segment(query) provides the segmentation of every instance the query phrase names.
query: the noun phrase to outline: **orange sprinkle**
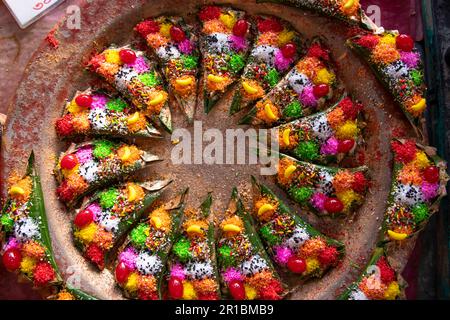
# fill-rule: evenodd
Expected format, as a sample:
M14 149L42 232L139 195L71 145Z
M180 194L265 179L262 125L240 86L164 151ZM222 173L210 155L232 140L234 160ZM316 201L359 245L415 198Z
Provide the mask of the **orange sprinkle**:
M374 49L372 53L372 59L375 63L384 64L389 64L395 61L400 59L400 55L396 48L389 44L380 42Z
M257 45L264 45L277 46L278 42L278 34L274 32L267 32L260 35L257 40Z
M215 19L213 20L205 21L203 25L203 27L202 32L206 34L219 33L229 33L229 32L228 28L224 25L222 21L217 19Z
M45 249L42 245L35 241L28 241L23 245L22 249L22 253L26 256L33 258L37 260L40 260L45 257Z
M299 252L299 256L304 259L308 258L315 257L325 248L327 244L326 243L322 238L318 237L307 240L300 249Z
M207 279L193 281L192 284L196 292L200 294L204 294L213 293L217 291L218 287L216 281L207 278Z
M410 163L406 165L400 170L400 171L398 175L398 181L399 181L404 184L408 184L421 185L422 181L420 170L415 164L416 163Z
M335 109L328 113L327 115L327 119L331 127L335 130L345 122L345 118L343 110L340 108L335 108Z
M168 39L163 36L159 33L152 33L148 34L146 39L149 46L155 49L157 49L162 46L166 45L168 43Z
M352 189L352 185L354 181L354 177L352 173L350 171L346 170L342 170L337 173L333 179L333 186L337 193Z
M302 59L297 63L296 67L298 71L299 72L305 75L310 79L314 79L315 78L317 73L320 69L324 68L324 65L318 58L314 57L307 57L303 59Z
M273 104L271 100L266 100L264 101L259 101L256 105L257 110L256 117L261 120L265 122L267 124L271 124L275 122L276 120L268 117L266 111L265 113L265 108L268 104L270 108L277 119L280 117L280 113L277 107Z

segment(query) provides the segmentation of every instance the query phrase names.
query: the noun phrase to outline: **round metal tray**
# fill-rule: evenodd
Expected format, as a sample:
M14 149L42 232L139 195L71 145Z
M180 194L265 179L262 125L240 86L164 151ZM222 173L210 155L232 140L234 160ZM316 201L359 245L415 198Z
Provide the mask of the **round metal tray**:
M52 173L57 155L68 146L57 139L53 126L55 119L60 116L65 100L71 97L75 92L99 83L98 79L84 70L83 65L94 51L102 49L112 43L123 45L133 38L132 28L143 18L165 14L181 15L190 20L194 19L198 8L204 1L140 1L115 0L111 1L88 1L81 9L81 30L70 30L64 20L57 26L55 36L60 45L56 49L44 41L32 58L11 104L4 137L3 152L1 156L1 173L3 192L6 178L12 170L23 170L30 151L34 149L37 155L37 163L41 176L48 218L57 262L65 278L75 285L100 298L121 299L121 292L115 287L112 273L108 270L99 273L87 263L74 246L71 237L70 223L72 216L58 200L55 194L56 183ZM259 177L262 181L272 186L281 197L294 207L304 219L326 234L344 242L346 246L346 256L342 263L320 279L301 284L288 277L283 277L294 290L291 299L333 299L358 276L376 244L390 185L391 167L390 139L393 132L402 132L404 136L413 136L413 132L405 118L365 64L344 45L350 30L340 22L286 6L271 4L257 4L253 1L232 1L227 3L253 14L272 14L287 20L307 38L322 36L329 46L338 66L338 73L350 93L364 104L367 121L365 133L366 148L358 155L371 170L373 185L365 203L353 217L335 220L323 219L299 210L291 201L286 200L282 191L274 186L271 177ZM171 177L174 181L165 193L166 197L176 191L188 186L190 190L188 205L196 206L208 191L213 191L215 213L220 213L225 209L233 187L238 186L246 201L251 200L250 175L260 176L259 166L245 165L172 165L170 157L173 146L170 136L166 133L163 140L137 141L140 146L166 159L139 174L140 178ZM196 120L202 121L203 130L217 128L223 132L229 128L238 128L237 122L242 113L230 118L228 114L231 93L227 94L207 117L199 107L196 114ZM397 271L402 269L414 244L414 239L393 250ZM179 110L174 110L174 128L184 127L192 133L193 125L189 126Z

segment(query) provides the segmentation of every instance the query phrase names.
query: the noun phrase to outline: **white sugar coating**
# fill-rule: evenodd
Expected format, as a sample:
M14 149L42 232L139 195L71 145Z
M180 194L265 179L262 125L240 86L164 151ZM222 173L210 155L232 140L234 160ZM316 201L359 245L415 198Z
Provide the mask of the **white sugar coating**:
M256 62L268 64L266 65L270 68L273 64L276 51L280 49L273 46L267 45L262 45L260 46L256 46L252 51L250 55L254 57Z
M222 33L212 33L211 35L207 36L206 40L208 44L208 47L212 53L217 53L227 51L230 47L229 35Z
M118 229L120 221L120 219L112 215L111 214L110 212L106 212L99 217L98 221L100 225L101 226L106 230L109 232L115 233Z
M130 81L134 78L138 76L138 74L133 68L127 67L122 67L120 69L115 76L115 85L118 91L121 92L127 92L127 86Z
M299 95L302 93L305 87L311 85L311 83L307 76L302 73L300 73L295 69L293 69L290 73L288 77L289 84L294 91Z
M34 219L30 217L26 217L16 221L14 228L14 232L15 236L19 241L24 242L31 239L36 239L40 238L40 232L38 222Z
M249 259L250 260L244 261L241 265L241 270L244 275L249 276L253 275L264 270L268 268L267 262L259 255L257 254L253 256Z
M94 130L102 130L107 128L109 124L108 118L107 115L107 111L99 108L95 108L90 110L88 117L91 123L93 131Z
M391 78L398 78L407 77L409 73L409 70L406 64L401 61L397 61L393 63L384 68L384 72Z
M97 163L93 160L89 160L84 163L80 164L79 169L79 173L89 184L97 179L98 170L99 170Z
M144 275L155 275L161 271L163 266L163 264L159 256L155 255L151 255L150 253L146 252L141 252L138 256L136 260L136 267L139 272Z
M295 252L303 245L305 241L307 241L310 237L310 236L304 228L300 227L296 227L294 230L293 234L288 239L287 238L283 244L283 245L288 247Z
M423 202L424 202L423 195L421 191L420 186L397 184L394 188L394 202L405 205L410 206L412 206L418 203Z
M320 170L319 174L320 178L317 185L316 186L318 190L326 195L330 196L333 192L333 184L332 186L333 177L328 171L324 170Z
M349 296L349 300L369 300L368 298L361 290L357 289L351 292Z
M185 266L186 275L191 279L202 279L213 276L214 272L214 270L210 262L188 262Z
M321 115L314 117L311 122L312 127L314 136L315 136L322 142L324 142L333 136L333 128L329 125L326 114L321 114Z
M167 46L161 46L156 52L158 56L159 57L164 60L177 59L181 56L181 54L177 47L173 46L174 45L171 45Z

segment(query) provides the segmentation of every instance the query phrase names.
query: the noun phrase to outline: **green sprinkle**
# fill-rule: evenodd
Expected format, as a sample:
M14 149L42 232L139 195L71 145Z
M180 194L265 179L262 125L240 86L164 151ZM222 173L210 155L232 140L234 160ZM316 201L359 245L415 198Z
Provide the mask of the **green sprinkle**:
M148 231L149 233L149 227L146 223L142 223L132 230L130 234L131 241L134 246L138 248L142 248L145 247Z
M245 62L243 58L239 55L237 54L235 54L231 56L229 63L230 69L235 73L239 72L245 66Z
M156 73L145 73L140 75L139 74L138 79L145 85L151 87L153 87L159 84L160 82L158 76L157 77Z
M232 254L232 250L230 246L224 245L218 249L219 257L219 258L222 262L222 264L224 267L228 267L234 265L235 261L235 260Z
M269 84L272 88L273 87L280 81L280 77L278 71L275 69L271 69L267 74L265 77L265 79Z
M262 236L267 242L268 244L272 246L280 243L281 241L281 239L276 235L274 233L272 228L266 225L260 229L260 232Z
M283 113L284 117L291 118L298 118L302 116L303 114L302 106L299 101L292 101L283 111Z
M311 161L317 159L319 155L319 148L317 144L315 142L311 141L303 141L305 142L300 142L294 151L295 156L299 158L301 160L309 160Z
M110 110L114 111L121 112L127 107L127 105L123 100L118 98L118 99L111 100L106 103L106 107Z
M119 193L118 189L114 188L110 188L110 189L101 193L99 197L100 199L100 204L103 208L108 209L113 207L116 202L117 198L119 197Z
M301 188L296 187L292 187L289 189L289 193L296 202L303 204L309 200L313 194L313 189L309 187L299 187Z
M183 237L181 239L176 242L173 246L173 251L175 255L179 258L181 262L185 262L190 259L192 255L189 249L190 249L191 244L189 240L187 238Z
M423 82L423 75L421 71L417 70L412 70L410 74L411 78L416 86L420 86Z
M421 204L416 205L412 210L412 212L414 216L414 220L416 224L419 224L429 218L429 210L426 204L421 203Z
M106 140L99 140L94 143L95 146L93 152L94 157L99 158L105 158L111 154L114 144L110 141Z
M13 230L14 226L14 221L10 216L9 214L5 214L0 217L0 225L3 226L4 230L7 232L9 232Z
M182 57L183 65L185 69L191 70L196 68L198 64L198 57L193 56L189 55L186 55Z

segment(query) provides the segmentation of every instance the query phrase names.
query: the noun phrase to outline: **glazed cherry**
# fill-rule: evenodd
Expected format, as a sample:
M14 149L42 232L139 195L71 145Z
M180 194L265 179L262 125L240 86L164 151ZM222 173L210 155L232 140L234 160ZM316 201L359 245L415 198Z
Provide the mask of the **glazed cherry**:
M74 220L74 224L79 228L82 228L88 225L94 220L94 216L93 212L88 209L87 209L80 211L76 216Z
M244 300L245 298L245 289L243 284L242 281L234 280L229 283L229 290L232 297L236 300Z
M242 19L237 21L232 30L234 35L239 37L243 37L246 35L248 28L248 24L246 20Z
M124 262L120 262L116 267L115 271L115 275L116 279L119 284L122 284L126 282L131 272L131 271L126 265Z
M14 271L20 268L20 263L21 265L22 258L20 250L12 248L5 251L5 252L2 257L2 262L6 269L10 271Z
M285 58L290 59L288 58L292 58L295 56L297 49L295 44L293 43L286 43L281 49L282 54Z
M431 167L426 168L423 173L425 180L430 183L437 183L439 180L439 170L438 168L434 166L429 166Z
M287 266L288 268L291 272L300 274L304 272L306 269L306 264L305 260L295 256L291 256L293 257L290 257L287 263Z
M408 35L402 34L396 38L396 45L398 49L403 51L408 52L412 51L414 47L414 41L412 37Z
M183 285L182 280L177 277L171 277L168 285L170 297L173 299L178 299L182 298L183 294Z
M330 90L329 86L326 84L321 84L319 85L315 85L313 88L313 93L316 98L319 99L325 96L327 96Z
M75 98L75 101L78 106L86 108L90 107L93 101L93 98L89 95L85 94L81 94Z
M325 210L330 213L337 213L342 212L343 208L344 210L344 206L343 204L339 199L335 198L328 198L325 202Z
M126 64L130 64L134 63L136 59L136 55L134 51L129 49L122 49L121 51L120 49L119 55L122 62Z
M174 26L173 25L170 29L170 35L173 40L177 42L179 42L183 41L186 37L184 32L181 28Z
M61 168L63 169L70 170L74 168L78 163L78 160L76 156L77 155L71 154L64 156L61 161Z
M341 153L346 153L350 151L354 147L355 143L356 142L352 139L348 139L346 140L340 140L338 144L338 152Z

